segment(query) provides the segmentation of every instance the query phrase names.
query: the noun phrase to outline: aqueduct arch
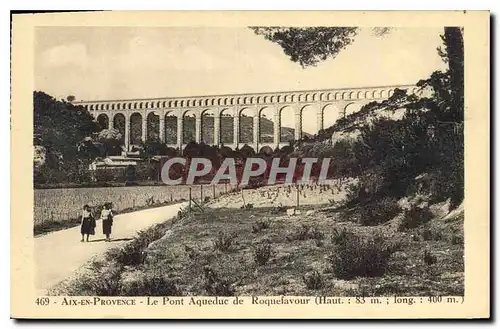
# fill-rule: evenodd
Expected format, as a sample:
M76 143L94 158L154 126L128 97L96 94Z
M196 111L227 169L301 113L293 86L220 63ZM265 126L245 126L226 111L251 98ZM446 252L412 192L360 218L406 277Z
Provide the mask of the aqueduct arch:
M333 124L340 118L357 111L364 105L372 101L381 101L391 96L396 89L406 90L410 94L421 94L426 92L413 85L317 90L226 95L216 96L169 97L153 99L141 99L106 101L80 101L73 104L84 106L91 113L102 128L114 127L122 133L124 146L127 148L150 139L157 139L171 147L181 148L190 141L201 142L219 146L224 145L235 149L247 144L257 152L267 145L273 149L287 145L292 140L299 140L305 133L312 134Z
M103 129L108 129L109 127L109 118L107 114L103 113L102 113L97 116L96 120L99 126Z

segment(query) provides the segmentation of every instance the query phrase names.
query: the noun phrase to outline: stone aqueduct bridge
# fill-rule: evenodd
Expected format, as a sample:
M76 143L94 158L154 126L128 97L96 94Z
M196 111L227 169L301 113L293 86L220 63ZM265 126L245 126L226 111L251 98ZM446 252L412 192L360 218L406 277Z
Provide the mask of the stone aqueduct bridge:
M364 105L375 100L379 101L390 97L396 88L405 90L409 93L420 93L419 88L413 85L399 85L376 87L278 92L201 96L119 100L79 101L73 104L84 106L104 128L121 128L126 148L140 141L145 141L152 136L171 147L182 149L184 145L193 140L198 143L203 142L213 145L223 145L235 148L247 144L257 151L268 145L273 149L287 145L290 139L299 140L303 135L303 119L314 120L318 131L327 125L331 125L339 118L358 110ZM273 114L273 136L264 141L260 134L260 125L263 111ZM240 135L242 116L252 117L253 126L253 139L243 141ZM233 132L225 132L226 137L232 134L232 140L221 141L221 119L231 117ZM294 120L294 137L283 136L281 123L285 115L288 122ZM202 121L209 116L213 116L213 126L207 129L213 129L213 139L205 140L203 130L207 128ZM194 122L194 136L185 137L187 116ZM166 132L170 129L176 136L167 141ZM131 126L134 121L136 125L136 136L134 136ZM156 126L148 123L150 119L157 120Z

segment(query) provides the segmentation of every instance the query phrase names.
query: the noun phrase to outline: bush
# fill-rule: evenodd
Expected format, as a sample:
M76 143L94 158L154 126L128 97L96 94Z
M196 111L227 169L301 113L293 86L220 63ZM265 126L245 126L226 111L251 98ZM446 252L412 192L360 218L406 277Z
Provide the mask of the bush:
M455 234L453 234L450 239L450 243L453 245L457 245L458 244L462 245L464 244L464 240L463 236Z
M122 282L120 295L123 296L181 296L182 294L179 290L176 283L172 280L162 275L145 272L141 272L140 277Z
M391 219L401 211L401 209L397 203L396 199L390 198L383 198L383 199L368 203L361 206L360 211L359 224L366 226L373 226L381 224L386 222Z
M253 209L253 203L249 203L245 205L240 207L240 209L247 210Z
M294 239L289 239L290 241L296 239L294 240L305 240L314 239L318 241L320 241L324 239L324 233L317 227L311 227L310 225L306 224L302 224L297 230L293 237Z
M319 240L323 240L324 238L324 233L317 228L319 227L314 227L310 230L309 235L309 237L312 239Z
M309 237L309 233L311 228L310 226L306 224L302 224L298 229L295 235L295 239L298 240L307 240Z
M116 263L105 264L95 261L89 265L89 272L81 274L71 281L66 294L72 296L117 296L120 292L120 280L123 267Z
M423 259L425 264L428 265L432 265L436 263L437 261L437 257L433 255L428 251L426 250L424 253Z
M272 249L270 243L266 243L264 244L256 247L254 251L254 258L255 262L259 265L264 265L268 262L272 255Z
M415 228L430 221L433 216L432 212L430 211L428 207L420 208L416 206L412 206L409 210L405 210L404 215L399 227L399 230L402 231Z
M280 206L275 206L271 211L272 214L278 214L286 212L287 207L285 206L278 205Z
M315 245L318 247L320 247L324 246L324 241L321 237L321 239L319 238L317 238L313 241L315 241Z
M110 249L106 254L106 259L109 261L116 262L124 266L135 266L143 263L144 258L143 247L137 239L135 239L130 242L125 244L123 247Z
M316 227L314 227L310 232L310 237L315 240L315 243L317 247L321 247L325 244L323 242L325 234Z
M441 232L436 230L432 230L429 228L425 228L422 232L422 237L424 241L438 241L442 240L443 237Z
M332 268L333 273L338 277L344 279L349 279L355 277L374 277L383 275L386 270L390 256L396 250L395 246L386 244L383 237L378 235L373 238L364 238L348 232L337 237L333 252L328 258Z
M163 237L166 231L166 223L162 223L156 225L151 228L144 231L140 231L134 239L126 244L122 247L109 250L106 255L106 260L115 261L124 266L136 266L143 263L145 254L144 251L148 246L151 243Z
M203 269L204 286L206 291L208 295L217 296L232 296L235 294L235 290L231 281L227 279L221 278L219 274L213 270L210 266L205 266Z
M344 228L342 229L334 228L333 232L331 236L331 241L333 245L341 244L346 243L346 240L350 238L355 234L351 232Z
M220 231L217 237L214 241L214 247L215 249L223 252L227 252L230 248L233 243L234 239L234 236Z
M314 272L307 274L303 276L303 280L307 288L308 289L312 290L316 290L322 288L324 285L324 281L321 274L317 271L314 271Z
M256 222L252 227L252 231L253 233L257 233L270 227L270 223L269 220L264 220L260 219L256 221Z
M199 247L197 245L195 248L185 245L184 246L185 252L186 252L189 259L192 260L197 259L201 253L194 249Z
M359 184L355 183L351 183L346 186L346 196L345 198L348 206L358 202L358 196L360 192L361 188L361 186Z

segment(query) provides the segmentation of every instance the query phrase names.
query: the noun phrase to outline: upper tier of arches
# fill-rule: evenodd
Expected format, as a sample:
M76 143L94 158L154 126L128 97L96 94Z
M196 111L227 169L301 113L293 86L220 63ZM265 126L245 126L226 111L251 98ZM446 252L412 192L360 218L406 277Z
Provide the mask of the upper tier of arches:
M98 101L90 101L74 102L76 104L85 106L87 110L94 111L126 111L152 109L175 109L184 108L188 109L240 105L255 105L278 104L304 103L317 102L340 101L372 100L384 99L389 97L393 94L395 89L406 89L410 93L419 93L419 88L412 85L406 86L378 87L359 89L327 90L309 91L256 94L234 95L206 96L198 96L177 98L130 100Z

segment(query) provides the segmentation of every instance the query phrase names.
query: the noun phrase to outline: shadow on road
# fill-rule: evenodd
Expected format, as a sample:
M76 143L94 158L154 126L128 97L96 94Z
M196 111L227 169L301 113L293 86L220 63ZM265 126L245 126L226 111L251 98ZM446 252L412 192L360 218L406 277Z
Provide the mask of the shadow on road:
M134 238L119 238L117 239L110 239L112 240L108 242L114 242L129 241L133 239ZM87 241L91 243L98 242L102 242L107 240L104 238L100 239L93 240Z

